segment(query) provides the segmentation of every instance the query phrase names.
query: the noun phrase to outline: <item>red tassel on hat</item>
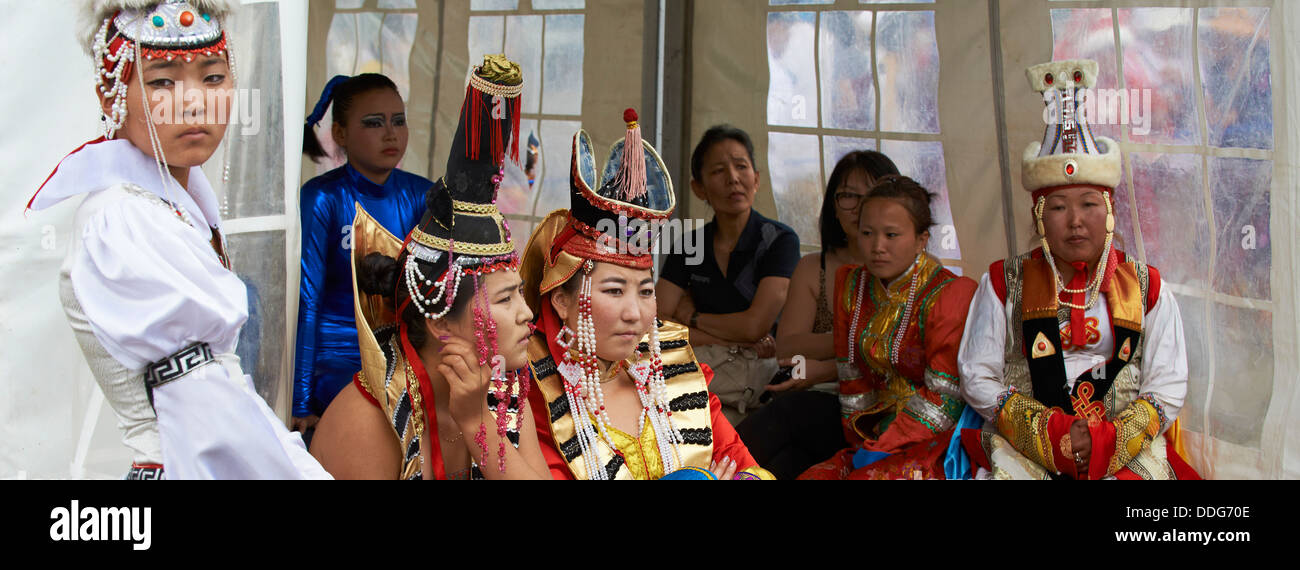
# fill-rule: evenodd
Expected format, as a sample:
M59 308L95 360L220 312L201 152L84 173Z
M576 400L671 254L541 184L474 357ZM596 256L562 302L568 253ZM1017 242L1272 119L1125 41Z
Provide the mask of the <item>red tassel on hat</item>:
M511 160L522 168L524 163L520 162L519 153L520 121L521 104L522 96L510 99L511 113L511 148L510 152Z
M482 109L482 95L471 85L467 85L465 99L462 105L462 121L465 126L465 156L471 160L478 160Z
M623 149L622 162L614 185L622 190L622 200L629 202L646 194L647 188L645 161L640 127L638 122L638 115L634 109L630 108L624 111L624 120L627 125L627 132Z

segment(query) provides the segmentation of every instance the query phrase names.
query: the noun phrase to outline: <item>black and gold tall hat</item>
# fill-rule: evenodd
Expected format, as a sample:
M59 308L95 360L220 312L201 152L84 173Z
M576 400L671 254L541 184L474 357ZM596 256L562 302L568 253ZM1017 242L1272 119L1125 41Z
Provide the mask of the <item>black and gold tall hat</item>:
M591 140L584 130L575 134L572 161L570 210L572 219L583 233L592 238L600 238L594 231L604 222L606 227L625 227L628 221L637 220L648 222L667 219L675 208L675 198L670 177L659 155L651 145L643 141L635 110L628 109L623 113L628 134L613 145L603 170L598 176ZM615 238L625 246L634 233L625 233ZM648 261L648 255L643 255L638 261ZM628 146L636 149L629 153Z
M413 243L459 255L494 257L512 254L514 250L507 225L496 205L497 191L502 180L508 143L512 160L518 162L520 98L523 87L522 73L518 64L501 55L487 55L480 66L475 67L470 78L444 176L436 182L424 216L408 238L408 249Z
M652 268L656 224L670 217L675 208L675 196L670 175L656 150L642 139L635 111L629 108L623 115L628 128L626 136L614 144L602 171L598 169L591 139L586 132L581 130L574 135L570 179L570 210L555 210L537 225L527 245L521 267L530 306L537 314L541 297L573 276L586 260L599 261L639 269Z

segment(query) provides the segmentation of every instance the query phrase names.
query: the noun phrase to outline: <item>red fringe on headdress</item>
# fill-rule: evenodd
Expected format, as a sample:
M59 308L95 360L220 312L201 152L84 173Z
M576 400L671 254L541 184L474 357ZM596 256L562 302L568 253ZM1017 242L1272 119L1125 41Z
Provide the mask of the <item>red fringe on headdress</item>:
M519 147L521 112L521 104L522 96L512 98L510 103L511 107L511 160L522 168L523 164L520 161Z
M474 89L472 85L467 85L466 90L465 100L462 106L462 122L465 126L465 156L471 160L479 160L479 137L482 113L482 100L481 93Z
M505 161L507 136L510 140L510 160L520 166L519 142L521 97L507 98L510 116L510 133L503 132L501 122L490 118L491 123L490 132L490 151L493 164L501 164ZM465 140L465 156L471 160L480 160L480 149L484 108L483 93L468 84L465 99L462 105L462 120L466 127Z

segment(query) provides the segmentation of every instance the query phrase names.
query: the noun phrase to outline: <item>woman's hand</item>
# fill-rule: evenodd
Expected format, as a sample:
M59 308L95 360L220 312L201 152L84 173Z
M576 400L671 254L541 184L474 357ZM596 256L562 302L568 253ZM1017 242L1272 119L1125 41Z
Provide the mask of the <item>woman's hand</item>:
M771 358L776 356L776 346L775 341L772 336L769 334L764 336L757 342L752 345L759 359L760 358Z
M1077 420L1071 425L1070 432L1070 438L1078 475L1078 479L1087 479L1091 450L1091 440L1087 420Z
M720 461L712 461L710 465L710 471L714 473L718 478L718 480L732 480L736 471L736 462L729 457L725 457Z
M477 350L466 340L450 336L439 338L444 343L441 352L442 360L437 367L439 373L447 380L450 390L448 408L457 424L465 431L472 431L476 428L474 424L482 422L483 411L486 407L486 394L491 376L491 368L487 365L479 366L477 356ZM473 426L467 430L465 426Z

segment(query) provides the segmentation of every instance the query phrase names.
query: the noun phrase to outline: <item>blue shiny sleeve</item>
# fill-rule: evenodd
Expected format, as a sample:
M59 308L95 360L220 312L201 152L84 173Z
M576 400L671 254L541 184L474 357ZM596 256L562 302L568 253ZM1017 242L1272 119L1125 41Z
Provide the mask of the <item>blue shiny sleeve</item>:
M301 237L302 247L300 293L296 342L292 416L303 417L310 415L309 403L312 393L314 370L317 351L318 321L325 282L325 267L329 237L330 220L335 210L329 196L309 182L301 191Z

